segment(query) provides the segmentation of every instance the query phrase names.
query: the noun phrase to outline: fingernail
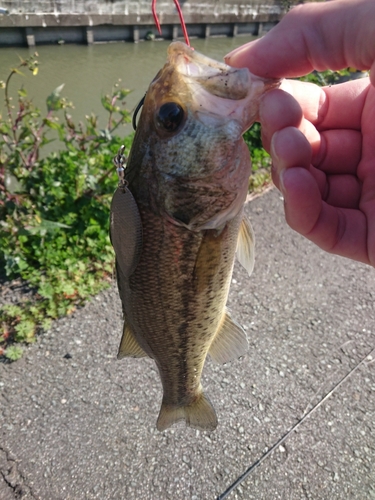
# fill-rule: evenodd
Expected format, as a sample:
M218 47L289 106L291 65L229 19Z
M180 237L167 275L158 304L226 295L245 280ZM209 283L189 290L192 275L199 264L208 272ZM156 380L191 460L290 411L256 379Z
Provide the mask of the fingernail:
M273 135L271 140L270 149L271 156L273 161L277 163L279 162L279 158L276 149L276 143L279 133L277 130Z
M229 64L233 64L238 57L242 52L247 52L250 48L252 46L258 41L256 40L249 42L248 43L237 48L227 54L224 58L225 63L229 65Z
M279 180L279 186L280 190L284 196L285 191L284 178L285 170L286 169L281 167L279 158L276 150L277 148L276 143L279 132L278 131L273 134L271 141L270 147L270 151L272 159L272 165L273 169Z
M284 179L286 171L286 169L281 169L283 170L279 171L279 184L280 190L284 197L285 199L285 192L286 192L285 188Z

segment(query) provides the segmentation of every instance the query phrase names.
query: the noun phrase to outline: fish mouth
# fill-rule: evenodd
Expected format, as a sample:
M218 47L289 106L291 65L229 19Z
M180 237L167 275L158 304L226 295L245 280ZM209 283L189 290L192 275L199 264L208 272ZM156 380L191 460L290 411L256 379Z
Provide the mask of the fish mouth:
M175 66L176 70L186 79L194 81L204 88L212 95L233 100L240 100L245 98L248 94L250 83L250 72L245 68L234 68L229 66L224 63L216 61L192 49L184 43L176 41L171 43L168 49L168 58L170 63Z

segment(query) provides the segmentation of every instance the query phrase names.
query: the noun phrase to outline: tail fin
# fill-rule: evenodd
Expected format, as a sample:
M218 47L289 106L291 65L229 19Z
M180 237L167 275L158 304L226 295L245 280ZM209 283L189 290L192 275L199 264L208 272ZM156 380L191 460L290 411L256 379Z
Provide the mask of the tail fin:
M202 430L214 430L217 426L218 423L216 413L209 399L202 392L192 404L185 406L175 406L169 405L163 402L161 408L157 422L157 428L159 431L163 431L178 421L185 420L187 426Z

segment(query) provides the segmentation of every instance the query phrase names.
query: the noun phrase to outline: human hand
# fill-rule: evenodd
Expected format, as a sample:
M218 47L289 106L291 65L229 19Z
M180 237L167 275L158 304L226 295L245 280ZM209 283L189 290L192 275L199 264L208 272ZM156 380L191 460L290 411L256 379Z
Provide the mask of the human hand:
M330 87L321 88L311 84L286 79L280 90L271 91L264 96L260 109L264 148L271 153L273 164L273 181L284 194L286 219L290 226L325 250L375 266L375 34L372 23L375 16L375 2L371 0L336 0L328 3L307 4L295 8L263 38L244 46L228 55L226 61L229 65L249 68L252 73L265 77L294 77L306 74L312 70L339 69L350 66L363 70L372 68L371 79L366 78Z

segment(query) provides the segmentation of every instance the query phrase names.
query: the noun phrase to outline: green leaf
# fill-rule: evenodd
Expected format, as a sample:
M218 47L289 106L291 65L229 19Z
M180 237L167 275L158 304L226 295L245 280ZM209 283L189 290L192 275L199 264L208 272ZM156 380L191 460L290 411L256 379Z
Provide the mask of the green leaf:
M46 101L48 112L52 111L56 111L62 108L62 106L60 94L65 84L63 84L59 86L48 96Z
M20 346L14 345L12 345L8 347L4 352L5 357L12 361L15 361L21 358L23 354L23 350Z
M27 97L27 91L23 88L25 87L21 87L18 91L19 98L20 97L24 98Z
M31 342L34 338L36 327L36 326L35 322L29 319L27 319L22 321L18 324L15 327L16 334L15 339L18 341L27 342Z
M30 234L32 235L41 234L45 234L48 232L52 232L62 228L68 229L72 226L54 221L51 221L46 219L42 219L39 224L26 226L20 229L18 232L19 235L26 235Z
M11 132L11 127L5 122L1 122L0 120L0 133L5 135L9 135Z
M54 289L51 283L46 282L46 283L41 284L38 289L38 293L44 298L48 299L52 299L54 295Z
M44 125L45 124L50 128L55 130L59 130L64 129L64 126L61 124L49 119L46 118L42 121L44 121Z
M103 130L100 130L100 133L101 137L105 138L107 141L111 141L112 137L112 136L109 130L107 128Z
M11 70L12 72L21 76L24 76L24 72L23 74L18 68L11 68Z
M22 315L22 309L20 306L12 305L6 305L3 309L4 312L11 318L15 318Z

